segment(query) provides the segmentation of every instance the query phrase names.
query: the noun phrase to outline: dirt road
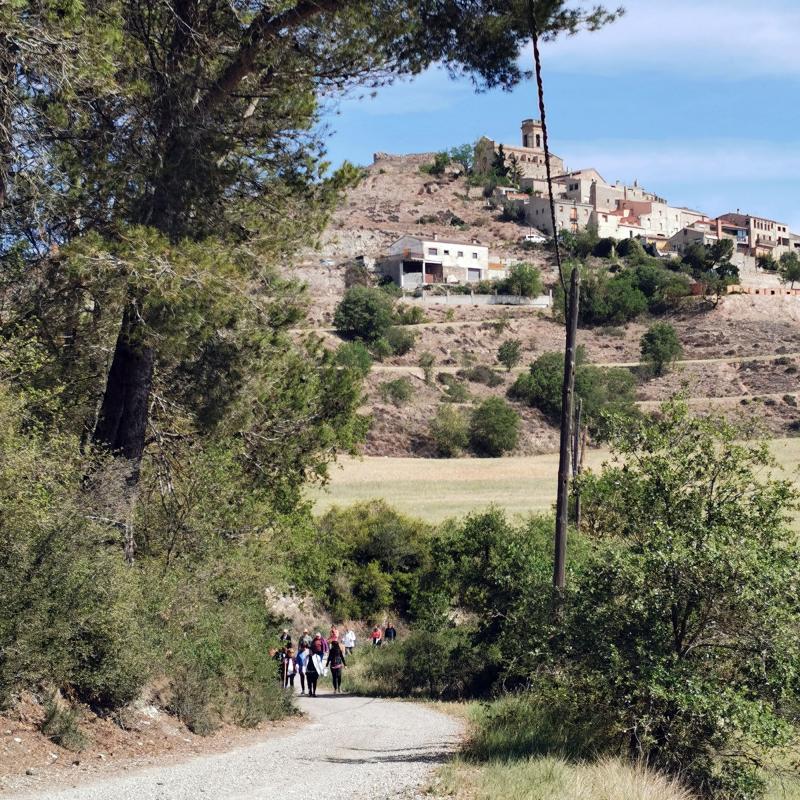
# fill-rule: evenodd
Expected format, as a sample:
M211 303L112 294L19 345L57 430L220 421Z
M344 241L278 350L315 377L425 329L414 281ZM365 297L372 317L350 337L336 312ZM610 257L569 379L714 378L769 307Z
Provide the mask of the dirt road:
M300 704L309 721L288 735L271 737L259 743L228 752L126 774L76 787L40 789L32 793L3 795L12 800L181 800L306 800L311 796L334 800L362 800L413 796L414 790L424 784L433 769L454 751L461 731L460 721L418 704L329 694L300 700Z

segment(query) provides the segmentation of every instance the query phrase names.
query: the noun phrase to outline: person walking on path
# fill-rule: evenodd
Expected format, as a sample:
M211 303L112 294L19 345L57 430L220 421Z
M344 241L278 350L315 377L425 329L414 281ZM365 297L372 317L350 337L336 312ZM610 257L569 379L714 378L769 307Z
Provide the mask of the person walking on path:
M285 657L282 665L283 671L283 688L291 687L293 690L296 671L296 664L295 655L292 647L290 646L286 648Z
M338 630L335 625L331 625L328 640L331 643L338 640L339 637Z
M384 631L384 638L386 639L387 643L392 644L395 640L397 636L397 632L392 622L390 621Z
M346 664L345 658L340 645L338 641L334 639L331 643L326 663L331 671L332 680L334 693L341 693L342 672Z
M305 695L306 691L306 670L308 661L310 657L310 653L306 645L301 644L295 660L296 672L299 676L301 691L301 695Z
M322 661L321 656L311 653L309 656L306 667L306 679L308 690L308 695L315 698L317 691L317 685L319 677L322 672Z
M300 643L308 647L310 646L313 639L310 634L308 629L304 629L301 637L300 638Z
M288 629L283 629L282 633L280 634L279 639L281 643L281 646L291 646L292 642L291 636Z
M347 655L351 655L353 652L356 645L356 635L352 628L348 628L348 629L344 636L343 641L345 651Z
M327 646L319 632L316 632L310 644L310 650L312 656L316 655L322 658L325 654L327 650Z
M372 644L376 647L381 645L382 641L382 633L380 627L376 625L373 629L371 634Z

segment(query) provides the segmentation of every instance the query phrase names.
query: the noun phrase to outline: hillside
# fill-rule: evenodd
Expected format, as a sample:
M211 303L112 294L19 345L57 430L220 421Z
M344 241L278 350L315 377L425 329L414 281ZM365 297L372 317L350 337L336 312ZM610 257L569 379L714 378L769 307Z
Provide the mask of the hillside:
M308 284L312 299L311 322L332 347L340 341L330 328L333 310L345 291L345 266L357 256L380 258L393 240L405 233L473 238L490 247L490 259L519 258L536 264L542 271L545 285L555 286L556 276L548 250L523 251L518 244L527 227L500 221L498 211L488 207L479 188L470 187L456 168L437 179L419 170L433 155L387 156L379 154L359 185L350 192L321 238L318 250L305 252L295 273ZM735 419L752 421L773 435L794 435L800 422L797 401L800 355L800 297L728 296L715 309L699 303L664 318L675 327L683 348L682 363L665 376L655 379L638 378L637 399L645 409L681 390L688 392L693 406L701 411L714 407ZM375 364L367 382L366 408L374 419L363 454L377 456L433 456L428 426L445 389L440 380L427 385L417 364L420 353L428 351L435 356L434 376L474 365L486 365L497 369L502 382L494 388L470 382L468 404L492 395L503 396L515 378L496 364L497 347L509 337L522 341L523 358L518 372L543 352L562 350L564 328L547 312L511 307L425 306L426 323L412 327L417 337L413 351ZM625 325L580 330L579 338L591 363L635 367L639 357L639 339L652 320L644 318ZM522 435L514 456L554 452L559 433L537 410L514 404L522 417ZM385 402L380 391L384 382L407 376L413 387L413 397L400 406ZM453 215L464 221L463 230L448 224Z

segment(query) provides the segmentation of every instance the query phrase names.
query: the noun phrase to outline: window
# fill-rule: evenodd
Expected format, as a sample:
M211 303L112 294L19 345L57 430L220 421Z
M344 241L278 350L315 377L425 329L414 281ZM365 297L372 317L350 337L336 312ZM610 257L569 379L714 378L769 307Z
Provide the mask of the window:
M536 134L536 147L540 147L541 145L541 138L540 134Z
M459 250L457 255L459 258L464 256L464 252Z
M438 248L430 247L428 250L429 255L438 255Z
M446 249L443 252L444 255L449 255L450 253L450 251Z
M477 259L478 257L478 253L473 251L472 256L473 259Z

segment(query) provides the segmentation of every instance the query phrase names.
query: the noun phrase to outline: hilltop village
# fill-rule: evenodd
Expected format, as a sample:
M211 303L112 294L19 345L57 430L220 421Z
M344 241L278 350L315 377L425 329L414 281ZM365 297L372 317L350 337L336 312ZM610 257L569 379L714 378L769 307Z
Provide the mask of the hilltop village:
M561 157L551 155L557 230L574 232L593 226L601 238L610 237L615 239L636 238L662 252L681 252L691 243L710 244L722 239L730 239L734 245L734 263L743 268L754 267L759 256L770 256L775 259L788 252L800 252L800 234L792 233L786 223L737 210L713 218L700 211L670 205L667 200L639 186L637 182L630 186L617 181L611 185L594 167L569 171ZM497 193L520 207L528 224L551 236L553 232L546 178L542 126L538 120L527 119L522 122L522 146L501 144L485 137L479 140L475 149L475 171L489 173L500 158L504 164L512 187L498 186Z
M556 280L547 245L554 235L547 186L542 124L528 118L521 123L521 144L505 144L483 136L473 147L465 145L448 153L397 155L376 153L359 186L351 191L316 249L307 251L299 266L300 275L318 290L313 314L321 321L331 316L331 301L342 291L337 281L338 268L356 260L384 280L391 280L406 292L438 286L479 286L484 293L489 282L503 281L513 263L536 262L546 279ZM703 211L675 205L637 183L609 182L594 167L570 170L561 156L550 154L556 229L561 237L591 230L596 238L617 242L633 239L663 261L679 259L692 249L728 242L728 260L738 274L727 290L742 293L796 294L800 291L794 284L782 283L776 270L782 256L800 257L800 235L783 222L736 209L713 218Z

